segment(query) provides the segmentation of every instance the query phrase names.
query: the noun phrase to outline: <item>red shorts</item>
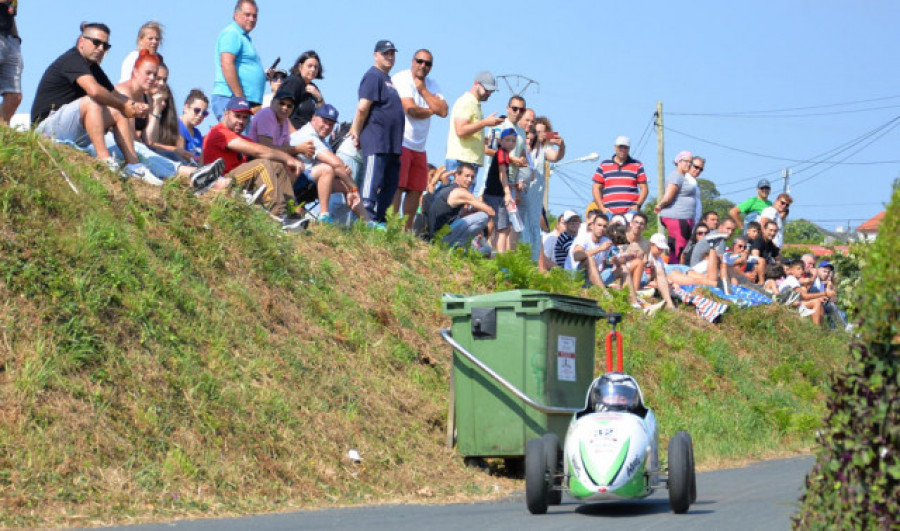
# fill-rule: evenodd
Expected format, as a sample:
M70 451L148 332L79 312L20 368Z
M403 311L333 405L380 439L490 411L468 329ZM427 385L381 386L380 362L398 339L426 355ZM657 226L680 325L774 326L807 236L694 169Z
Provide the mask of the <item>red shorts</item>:
M419 152L403 147L400 160L401 164L400 167L399 188L402 189L416 191L422 191L426 190L428 177L427 156L425 152Z

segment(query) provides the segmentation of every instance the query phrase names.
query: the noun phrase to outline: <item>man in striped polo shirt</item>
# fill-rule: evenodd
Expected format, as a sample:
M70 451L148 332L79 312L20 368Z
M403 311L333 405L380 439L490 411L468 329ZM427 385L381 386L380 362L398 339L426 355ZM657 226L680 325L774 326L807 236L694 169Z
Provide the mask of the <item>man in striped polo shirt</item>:
M630 138L620 135L615 142L615 154L611 159L605 160L598 167L593 177L592 196L597 206L609 219L614 215L637 211L641 209L648 195L648 189L647 180L642 163L630 156Z

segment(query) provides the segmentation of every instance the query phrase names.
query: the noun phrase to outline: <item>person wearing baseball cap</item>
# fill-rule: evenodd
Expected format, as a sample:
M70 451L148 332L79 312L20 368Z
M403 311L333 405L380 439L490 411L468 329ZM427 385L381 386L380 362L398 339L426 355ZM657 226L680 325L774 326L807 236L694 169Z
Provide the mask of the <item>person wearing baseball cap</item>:
M760 179L757 184L757 195L746 200L730 209L729 216L736 222L738 229L744 230L744 225L752 221L759 221L760 214L764 209L774 205L768 198L771 188L771 183L766 179ZM742 222L741 217L742 213L745 216Z
M395 63L397 49L391 40L379 40L374 47L374 65L363 76L358 91L359 101L349 135L365 157L366 168L361 191L363 204L371 219L378 223L384 223L387 213L399 184L400 166L405 118L405 114L399 94L394 86L389 74Z
M294 195L302 198L313 187L318 197L320 213L317 221L324 223L335 223L331 211L330 199L332 194L343 194L347 206L363 221L371 220L360 199L359 190L355 184L353 170L332 151L328 140L339 118L338 110L332 105L324 104L316 110L311 120L290 136L290 144L294 146L313 145L312 153L302 154L298 157L304 163L305 169L294 184Z
M472 164L478 169L482 166L485 154L484 133L484 127L496 127L504 121L495 112L486 118L482 114L481 103L487 101L493 92L497 90L496 79L489 71L481 71L475 77L470 89L455 101L450 112L450 121L448 134L445 166L448 171L454 172L461 162ZM478 172L476 170L476 179L473 179L472 190L474 190Z
M610 220L614 215L640 211L649 193L646 175L642 163L630 156L630 139L626 136L618 136L614 143L615 154L609 159L602 161L593 175L592 195L593 201L588 209L598 209Z
M254 201L262 202L272 216L281 221L284 230L296 230L300 227L299 221L292 218L287 208L288 202L295 199L292 187L292 183L303 170L303 163L286 152L255 142L240 133L248 126L252 113L252 106L244 97L236 96L229 99L224 106L222 120L210 129L204 140L203 153L205 160L223 159L225 176L244 190L253 194ZM247 163L249 157L254 158Z
M289 139L291 132L291 124L289 118L296 105L292 91L281 89L274 94L269 106L262 109L253 116L247 135L252 140L267 146L277 148L284 148L289 146ZM294 151L291 155L297 155Z

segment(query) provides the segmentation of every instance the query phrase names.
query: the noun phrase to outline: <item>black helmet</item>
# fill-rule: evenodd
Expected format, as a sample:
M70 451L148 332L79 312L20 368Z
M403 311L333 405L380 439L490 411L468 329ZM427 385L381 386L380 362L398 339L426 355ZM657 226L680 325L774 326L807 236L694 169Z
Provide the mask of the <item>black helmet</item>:
M642 407L638 385L632 377L621 373L607 373L597 380L591 390L591 401L596 411L627 411L637 413Z

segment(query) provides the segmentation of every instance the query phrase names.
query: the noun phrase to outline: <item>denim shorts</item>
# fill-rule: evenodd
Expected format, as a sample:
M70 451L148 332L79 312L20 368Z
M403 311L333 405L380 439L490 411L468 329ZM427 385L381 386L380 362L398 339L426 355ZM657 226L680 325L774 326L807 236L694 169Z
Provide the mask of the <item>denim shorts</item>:
M71 102L51 112L51 114L37 125L36 131L44 136L60 141L72 143L81 148L86 148L92 144L81 120L80 104L84 97Z
M510 226L508 211L504 202L504 196L483 195L483 201L493 208L495 212L494 222L495 224L495 230L503 230L509 228Z
M21 80L24 64L19 43L17 39L10 35L0 36L0 95L10 93L22 94Z

